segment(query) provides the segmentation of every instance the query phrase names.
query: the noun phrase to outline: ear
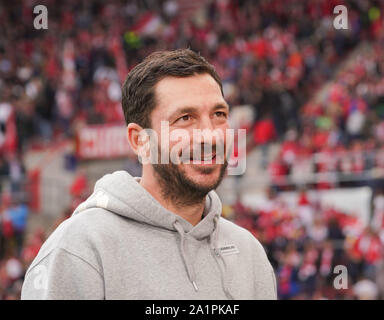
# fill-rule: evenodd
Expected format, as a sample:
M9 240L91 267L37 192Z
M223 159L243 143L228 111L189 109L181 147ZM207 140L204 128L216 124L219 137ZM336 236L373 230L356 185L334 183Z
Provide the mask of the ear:
M140 145L141 143L139 137L141 130L143 130L143 128L139 125L135 123L129 123L127 127L127 138L131 148L136 155L138 155L140 150Z
M157 133L152 129L148 128L144 129L139 125L135 123L130 123L127 127L127 138L132 150L138 157L141 164L154 163L153 161L157 161L158 144L158 140Z

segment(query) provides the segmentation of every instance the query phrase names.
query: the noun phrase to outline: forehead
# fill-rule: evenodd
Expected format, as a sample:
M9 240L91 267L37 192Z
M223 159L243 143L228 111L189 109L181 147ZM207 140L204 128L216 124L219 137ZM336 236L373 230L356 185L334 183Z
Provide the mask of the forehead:
M156 110L167 113L171 112L183 107L188 106L207 108L219 103L226 104L221 92L220 87L213 77L208 74L200 74L188 77L166 77L159 81L155 86L156 103L157 105Z

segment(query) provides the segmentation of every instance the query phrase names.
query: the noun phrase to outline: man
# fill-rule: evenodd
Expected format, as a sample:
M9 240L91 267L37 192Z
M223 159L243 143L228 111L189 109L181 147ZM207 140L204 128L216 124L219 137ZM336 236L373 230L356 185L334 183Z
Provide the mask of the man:
M104 176L97 182L91 196L76 208L72 216L57 228L42 247L38 255L28 269L22 291L22 299L276 299L276 288L274 272L261 245L250 232L221 217L221 202L214 190L223 179L228 163L225 153L230 149L224 132L229 129L228 121L229 108L223 97L221 81L214 69L204 58L188 49L157 52L150 55L130 72L122 88L122 105L127 125L127 137L132 148L143 164L142 177L133 177L125 171L118 171Z

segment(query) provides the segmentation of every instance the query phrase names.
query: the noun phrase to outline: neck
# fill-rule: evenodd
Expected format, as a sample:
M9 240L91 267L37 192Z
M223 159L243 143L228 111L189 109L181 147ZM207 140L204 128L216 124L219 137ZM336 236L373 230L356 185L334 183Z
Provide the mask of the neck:
M178 215L190 223L194 226L198 224L201 221L205 205L205 197L200 201L193 204L184 205L179 201L163 194L160 186L154 178L147 179L143 171L143 175L140 181L141 186L145 188L163 207L172 212Z

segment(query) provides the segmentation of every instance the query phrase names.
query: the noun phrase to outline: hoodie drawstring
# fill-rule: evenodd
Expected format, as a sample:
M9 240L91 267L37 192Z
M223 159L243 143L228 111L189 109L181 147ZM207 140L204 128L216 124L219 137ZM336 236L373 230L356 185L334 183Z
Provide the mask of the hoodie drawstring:
M234 300L234 298L229 291L226 280L227 266L225 260L220 252L218 248L218 244L219 226L218 221L219 217L215 215L214 220L214 229L210 236L209 242L212 247L211 253L214 253L214 258L218 265L220 272L221 279L224 291L228 299ZM192 264L186 251L185 242L186 238L184 228L180 225L179 221L175 220L173 225L177 231L180 235L181 239L180 250L189 279L197 293L198 289L196 282L196 274ZM219 262L216 257L220 258L224 266L224 271Z
M177 220L175 221L174 221L173 225L180 235L181 237L181 242L180 246L181 250L181 254L188 274L189 279L197 293L198 289L196 282L196 276L195 271L191 263L190 263L188 255L186 254L185 241L185 232L184 230Z
M219 227L218 221L219 217L215 215L214 219L214 223L215 225L214 230L210 237L210 242L212 246L212 250L215 254L214 258L217 263L220 270L223 289L228 299L233 300L234 300L234 298L229 291L227 284L226 277L227 269L227 265L218 247L218 243ZM215 256L219 257L223 263L224 267L224 271L222 271L222 269L218 261L217 261Z

